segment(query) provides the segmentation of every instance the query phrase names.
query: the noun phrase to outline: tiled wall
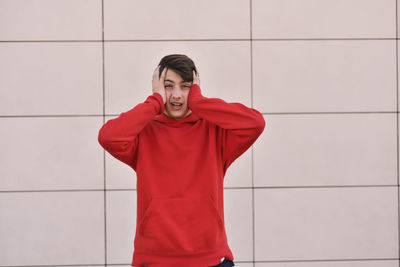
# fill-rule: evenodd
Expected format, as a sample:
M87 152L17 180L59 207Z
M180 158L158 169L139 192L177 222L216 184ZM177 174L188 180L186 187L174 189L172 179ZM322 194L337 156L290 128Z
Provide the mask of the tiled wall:
M143 101L151 92L151 75L161 57L170 53L184 53L193 58L201 74L203 95L218 97L230 102L240 102L258 109L264 114L266 125L264 133L251 148L230 167L225 180L225 217L229 243L238 267L399 267L398 86L397 0L204 0L136 1L128 0L0 0L0 266L129 266L131 260L136 216L136 177L132 170L104 152L97 142L98 131L103 123Z

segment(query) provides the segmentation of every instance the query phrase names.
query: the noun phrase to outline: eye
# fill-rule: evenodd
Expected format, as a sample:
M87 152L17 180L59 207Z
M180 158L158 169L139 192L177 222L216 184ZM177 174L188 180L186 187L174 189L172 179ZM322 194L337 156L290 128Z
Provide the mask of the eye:
M164 87L167 88L172 88L172 85L170 84L165 84Z

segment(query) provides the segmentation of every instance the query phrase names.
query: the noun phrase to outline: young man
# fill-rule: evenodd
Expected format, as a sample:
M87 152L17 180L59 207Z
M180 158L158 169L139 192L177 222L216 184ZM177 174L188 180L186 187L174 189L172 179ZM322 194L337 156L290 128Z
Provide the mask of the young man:
M261 113L238 103L229 103L217 98L207 98L201 94L199 77L193 61L188 56L175 54L164 57L154 72L152 84L152 94L143 102L116 118L108 121L100 129L98 139L103 148L116 158L132 167L137 175L137 217L132 266L141 267L188 267L233 266L233 256L228 244L225 229L223 198L223 184L224 176L231 163L248 149L264 130L265 122Z

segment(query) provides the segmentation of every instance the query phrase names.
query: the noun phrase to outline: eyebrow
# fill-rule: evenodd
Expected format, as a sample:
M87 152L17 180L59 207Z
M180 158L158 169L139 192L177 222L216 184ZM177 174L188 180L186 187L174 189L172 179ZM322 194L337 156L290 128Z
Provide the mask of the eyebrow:
M174 81L167 79L165 79L164 82L168 82L175 83ZM186 83L192 83L189 81L182 81L181 84Z

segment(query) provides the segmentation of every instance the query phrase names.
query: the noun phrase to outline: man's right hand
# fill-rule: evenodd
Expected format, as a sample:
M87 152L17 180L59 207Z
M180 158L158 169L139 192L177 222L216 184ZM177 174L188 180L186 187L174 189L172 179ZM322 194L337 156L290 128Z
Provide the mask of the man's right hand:
M166 73L167 68L164 68L164 69L162 73L160 77L159 72L160 66L158 66L155 70L153 74L152 83L152 92L154 93L158 93L162 96L164 104L166 103L166 96L165 92L164 81Z

